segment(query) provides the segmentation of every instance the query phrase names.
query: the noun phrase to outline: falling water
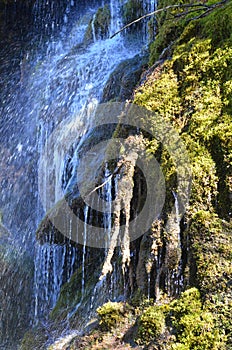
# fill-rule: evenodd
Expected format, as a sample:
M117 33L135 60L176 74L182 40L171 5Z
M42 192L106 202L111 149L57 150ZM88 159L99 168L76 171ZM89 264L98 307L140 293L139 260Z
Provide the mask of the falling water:
M75 261L76 252L74 247L65 245L60 245L47 243L42 245L36 243L35 264L36 267L35 272L35 323L37 323L41 316L48 313L55 305L59 295L60 289L63 283L69 280L72 275Z
M181 255L180 257L177 269L173 275L172 277L173 281L172 284L172 288L175 289L174 293L178 294L181 290L183 286L182 264L182 262ZM181 253L181 240L180 231L181 233L180 226L180 221L179 206L178 195L173 191L174 200L175 200L174 204L175 208L175 219L177 228L176 232L177 234L177 238L178 244L177 248Z
M142 43L124 42L125 36L120 34L112 39L97 40L87 45L84 41L86 30L98 7L106 3L101 1L93 1L92 7L84 2L77 6L77 1L60 2L40 0L34 2L33 10L34 20L34 31L38 32L32 44L33 49L22 55L18 82L11 94L4 97L1 109L2 118L0 127L1 135L0 151L1 155L1 193L0 204L4 222L22 249L27 249L34 258L34 316L35 322L46 316L56 303L62 285L69 280L77 266L77 259L81 260L80 253L71 243L56 243L51 231L49 242L43 244L35 243L35 231L46 212L53 208L56 204L72 186L77 177L78 159L77 153L80 146L84 141L97 105L102 99L103 89L111 74L121 61L134 57L139 53ZM118 0L111 0L109 5L111 12L110 35L119 29L122 23L121 12L122 1ZM68 140L65 136L65 125L75 129L75 142L66 148ZM84 243L82 254L82 274L81 291L85 293L85 265L86 247ZM104 192L110 209L112 195L112 182L108 181L105 186ZM106 226L110 232L110 215L106 214L104 218ZM85 222L90 214L86 208L84 215ZM66 222L68 232L73 222ZM106 179L110 171L106 170ZM98 284L96 291L102 286ZM88 234L85 230L84 237ZM72 145L73 151L69 151ZM56 132L60 127L60 132Z
M86 206L84 210L84 230L83 234L84 238L83 240L84 244L83 244L82 261L82 279L81 286L82 284L81 291L82 299L84 295L85 283L85 261L86 247L87 231L88 213L88 206Z
M87 225L89 213L89 209L88 206L85 206L84 211L84 222L83 241L82 253L81 270L81 296L80 300L70 312L68 313L67 317L68 321L77 311L81 305L82 304L85 292L85 277L86 279L85 272L85 268L86 250L87 230Z
M123 59L132 57L137 53L134 48L124 47L123 40L119 37L112 40L108 39L96 42L77 53L63 52L60 48L60 41L52 56L41 63L42 67L31 78L30 83L32 87L31 91L39 91L38 95L33 95L33 102L37 108L33 108L32 113L41 125L39 146L43 145L43 159L40 163L40 193L45 211L50 209L64 196L62 190L67 191L76 174L78 159L75 151L71 157L69 163L72 175L68 176L65 187L63 181L63 190L61 185L64 174L64 160L68 151L64 146L66 142L63 128L52 140L51 131L61 118L71 115L79 115L79 119L73 119L78 125L79 134L74 135L79 141L78 148L85 138L84 134L91 123L91 119L96 105L101 99L103 88L111 72ZM53 294L51 298L50 307L55 305L63 279L59 278L56 287L49 287L48 281L54 280L50 271L57 270L62 276L62 260L49 258L49 254L56 256L60 248L65 256L65 247L59 247L53 245L49 248L40 248L36 250L35 268L36 272L35 277L37 291L41 288L46 290L41 295ZM84 294L85 262L85 246L84 244L82 260L82 291ZM106 194L106 201L111 202L111 184L107 183L104 190ZM115 10L120 6L115 0L112 4ZM110 215L105 214L105 221L109 220ZM80 33L79 41L83 40L83 33ZM49 266L54 263L59 263L57 267ZM45 269L46 273L41 273L41 269ZM115 21L116 10L112 20ZM115 22L110 27L115 28ZM64 47L67 51L67 42ZM109 221L105 226L110 226ZM85 211L85 217L89 213ZM83 109L84 114L80 113Z
M91 24L93 38L94 44L96 41L96 37L95 28L95 24L96 14L94 14Z
M119 29L121 25L120 10L120 2L115 1L111 0L110 3L111 22L110 25L110 36L111 36Z
M175 203L174 201L175 211L176 218L175 219L178 226L180 223L179 205L178 199L178 195L173 191L172 192L174 197ZM180 243L180 228L178 231L178 240Z
M103 183L105 184L102 188L102 196L104 199L107 205L107 211L104 211L103 217L105 230L106 244L106 255L107 253L107 247L109 246L111 229L112 225L111 210L112 212L112 193L113 187L112 180L112 176L108 168L108 163L106 163L105 170L104 178L103 179Z
M151 281L151 274L149 271L147 275L148 275L148 292L147 295L149 301L150 299L150 295Z

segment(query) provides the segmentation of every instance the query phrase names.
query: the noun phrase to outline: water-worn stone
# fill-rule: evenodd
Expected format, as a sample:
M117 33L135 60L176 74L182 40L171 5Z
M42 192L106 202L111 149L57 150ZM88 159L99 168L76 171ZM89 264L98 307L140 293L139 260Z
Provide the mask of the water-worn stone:
M138 55L133 58L126 60L119 64L108 80L104 88L102 102L115 101L120 101L118 102L124 101L128 99L131 99L133 90L139 82L141 75L147 66L147 56L142 56Z

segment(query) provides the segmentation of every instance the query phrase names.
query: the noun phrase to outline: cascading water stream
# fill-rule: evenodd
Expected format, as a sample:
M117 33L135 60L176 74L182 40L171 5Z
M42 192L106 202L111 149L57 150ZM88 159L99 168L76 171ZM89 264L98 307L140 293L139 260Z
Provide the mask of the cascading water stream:
M174 206L175 204L176 218L176 222L179 228L178 233L177 231L178 239L178 247L179 251L182 251L181 242L181 238L180 231L181 233L180 224L180 214L179 205L178 196L174 191L173 194L175 201ZM178 294L182 289L183 287L183 282L182 265L183 263L181 258L180 258L177 270L177 285L176 289Z
M95 24L96 14L94 14L91 24L92 33L93 37L93 42L95 43L97 39L96 40L95 28Z
M81 293L83 299L85 288L85 260L86 250L87 232L87 228L85 223L84 228L84 233L83 231L84 240L82 256L82 276L81 289ZM84 222L87 223L88 221L88 206L86 206L84 210Z
M82 265L81 293L85 293L86 281L86 247L84 243L82 254L70 243L54 242L53 232L49 233L50 239L42 245L35 241L35 231L44 215L58 203L78 179L78 151L86 140L96 108L102 99L104 87L114 69L124 60L132 58L139 53L145 39L141 33L141 41L129 42L122 33L112 39L108 38L122 26L122 2L118 0L102 1L95 1L91 3L71 1L39 1L34 2L34 30L39 33L34 39L32 45L33 49L22 55L18 82L11 94L4 97L1 109L2 118L0 127L1 135L0 151L1 155L1 169L0 178L2 182L0 202L4 223L13 233L15 247L27 250L34 259L34 294L32 323L47 317L50 311L56 304L62 285L70 279L74 271ZM93 24L98 8L106 4L110 5L111 17L107 37L99 39L95 35L97 27L93 26L93 42L85 43L85 35L91 19ZM111 213L112 185L117 192L117 182L107 181L102 193L108 205L108 212ZM111 278L111 295L116 295L117 272L115 268ZM106 212L104 218L105 229L109 234L111 227L111 215ZM72 129L75 133L75 140L71 146L66 135ZM153 1L144 1L146 12L149 6L153 7ZM84 213L85 223L91 214L87 207ZM65 222L67 231L71 231L72 221ZM103 283L101 280L95 289L99 291ZM106 167L105 179L111 175ZM84 235L89 234L85 230Z
M85 283L86 275L85 277L86 272L85 269L86 251L87 231L87 225L89 214L89 210L88 206L85 206L84 211L84 222L83 241L82 253L81 266L81 296L80 300L76 306L69 312L67 316L67 320L68 320L76 313L78 309L81 305L83 301L85 290Z
M182 270L182 255L181 257L182 248L181 250L180 222L179 205L178 194L173 191L172 192L174 199L174 206L175 210L172 215L171 229L173 230L172 237L172 243L174 244L175 248L176 258L175 267L172 268L167 274L166 287L169 295L178 295L180 292L182 288L183 281Z
M53 46L53 56L49 55L47 59L41 62L39 67L29 81L31 88L33 104L32 114L41 126L40 152L43 144L43 157L39 167L40 182L39 183L41 199L46 212L54 207L76 180L78 163L77 151L86 138L86 132L90 127L96 105L100 102L104 86L111 73L122 60L133 57L139 52L132 44L124 46L123 37L119 35L112 39L97 40L94 33L92 45L85 46L76 52L65 43L63 50L60 42ZM35 263L35 275L37 290L36 294L39 299L39 293L43 300L37 301L36 305L48 303L46 295L51 293L50 299L54 301L48 305L53 306L57 299L62 282L60 277L56 288L47 290L48 286L47 279L55 279L50 272L56 270L62 275L62 263L58 267L53 267L40 261L47 261L49 254L56 254L57 246L52 244L49 253L46 249L38 248ZM62 126L62 118L70 129L78 127L78 132L75 136L79 143L75 145L76 150L70 159L71 175L67 177L67 181L61 185L64 178L64 160L69 149L65 146L67 142L64 130ZM121 20L120 15L120 2L111 0L110 7L114 11L111 17L110 32L117 30ZM76 32L77 42L81 42L84 37L83 32L88 28L81 23L80 27L76 26ZM109 213L111 198L111 185L109 181L104 188L106 199L109 203ZM84 294L85 260L85 247L84 245L82 263L82 291ZM109 215L105 214L107 229L110 233ZM53 139L53 128L60 130ZM92 29L95 34L96 29L93 24L95 16L93 14ZM49 268L51 269L43 273L36 271ZM50 259L51 263L60 263L56 259ZM66 119L70 117L70 123L66 123ZM46 305L42 308L46 311Z
M112 176L108 168L108 164L106 163L104 178L104 182L105 184L102 189L102 196L105 197L105 200L107 204L108 209L107 207L108 212L104 212L103 217L105 230L106 232L105 237L107 238L106 241L106 247L108 247L109 246L111 229L112 225L112 220L111 216L112 204L111 206L112 200ZM107 253L107 248L106 250L106 255Z

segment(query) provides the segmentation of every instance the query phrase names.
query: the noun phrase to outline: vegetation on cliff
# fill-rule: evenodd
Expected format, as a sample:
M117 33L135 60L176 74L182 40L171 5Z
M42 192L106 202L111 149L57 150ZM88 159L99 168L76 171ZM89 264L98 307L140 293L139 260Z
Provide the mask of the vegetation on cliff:
M231 319L232 303L232 239L231 235L232 159L232 102L231 98L232 86L232 4L228 1L224 7L219 7L206 16L192 21L188 20L195 16L195 12L171 21L169 15L177 16L178 9L162 12L157 17L157 38L150 46L150 68L145 74L142 84L134 91L133 102L154 112L162 119L171 123L186 146L191 164L192 180L192 189L188 208L180 224L182 283L177 292L182 291L178 297L175 292L169 293L166 280L170 266L167 266L169 237L165 226L171 214L172 193L177 190L177 180L175 167L171 158L164 146L151 137L146 140L147 154L153 154L159 160L165 176L167 195L161 219L139 243L140 255L137 259L137 270L130 272L136 276L136 285L126 303L109 302L97 309L99 325L88 334L82 337L75 337L62 349L127 349L134 348L176 350L226 350L232 347L232 323ZM155 252L163 248L163 267L156 277L160 284L151 289L153 299L146 300L142 286L145 280L142 274L149 274L158 267L154 261ZM67 297L73 294L72 281L63 287L63 292L52 314L53 319L62 316L63 309L67 306ZM80 301L81 296L76 291L72 297L71 306ZM131 0L124 9L126 18L131 13L129 9L133 2ZM157 121L152 118L146 121L155 130ZM175 1L160 0L159 6L163 7ZM80 317L84 314L75 314L73 322ZM169 277L169 282L174 282L175 278ZM176 274L176 266L172 269ZM156 246L151 244L152 239Z
M155 112L165 120L171 122L185 143L191 161L192 173L192 189L190 203L181 225L182 244L186 249L184 276L185 292L178 298L172 301L165 299L158 304L150 302L146 309L141 311L141 300L131 314L123 317L131 320L130 343L135 342L148 349L227 349L231 348L232 326L230 314L232 309L231 289L232 285L231 277L232 273L231 205L232 183L231 173L232 163L232 106L231 101L232 79L232 38L231 34L232 12L232 5L229 1L226 6L215 10L207 16L190 22L188 16L174 21L166 21L170 13L162 13L157 17L158 29L157 39L150 45L150 69L145 82L134 92L134 102ZM165 173L167 189L175 188L175 170L168 154L155 140L150 140L147 151L159 157ZM110 315L116 307L108 311L109 307L101 307ZM164 219L167 214L169 206L168 200L165 206ZM160 1L159 7L167 5L165 1ZM151 119L147 123L156 125L156 121ZM121 340L129 339L124 335Z
M163 14L157 19L161 26L158 33L157 39L151 46L150 63L154 63L164 49L168 47L171 56L155 65L146 81L135 93L134 102L154 111L166 119L170 120L178 131L186 146L191 160L193 178L190 204L185 217L182 230L183 241L187 241L189 251L185 274L189 274L189 285L194 285L199 288L205 310L211 313L212 321L218 332L222 337L220 341L208 347L202 343L197 345L185 342L183 346L177 345L172 348L195 349L220 349L230 347L232 326L228 311L232 308L231 289L231 250L232 246L231 233L231 206L232 180L231 176L232 162L232 108L231 101L232 67L232 43L231 30L232 4L228 3L225 7L216 10L206 17L189 23L186 18L173 23L166 21ZM151 141L149 152L156 152ZM170 178L171 167L167 170L166 179ZM191 337L190 328L185 336ZM196 334L195 341L200 337ZM160 6L166 5L161 1Z

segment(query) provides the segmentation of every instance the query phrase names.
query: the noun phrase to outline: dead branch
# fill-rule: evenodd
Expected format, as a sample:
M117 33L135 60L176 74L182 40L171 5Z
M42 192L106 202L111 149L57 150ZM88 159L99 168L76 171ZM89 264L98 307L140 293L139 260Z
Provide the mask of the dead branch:
M88 193L87 197L88 197L93 193L104 186L106 184L112 179L113 175L114 174L111 174L106 181L105 181L100 185L96 187L89 193Z
M164 12L171 9L183 9L181 8L191 9L191 10L180 13L174 16L174 18L182 17L187 15L192 12L205 10L202 14L201 14L195 17L190 18L189 21L199 19L206 16L207 15L216 8L223 6L225 4L231 0L222 0L222 1L209 5L201 3L193 4L182 4L170 5L156 10L144 15L129 23L124 26L113 34L110 38L111 39L121 32L123 31L132 25L139 22L144 19L148 17L150 17L161 12Z
M102 184L94 188L91 192L86 195L86 198L90 196L90 195L96 191L101 188L111 180L113 176L117 174L123 165L123 164L122 160L120 163L119 161L119 166L117 166L113 173L110 175L108 177Z

